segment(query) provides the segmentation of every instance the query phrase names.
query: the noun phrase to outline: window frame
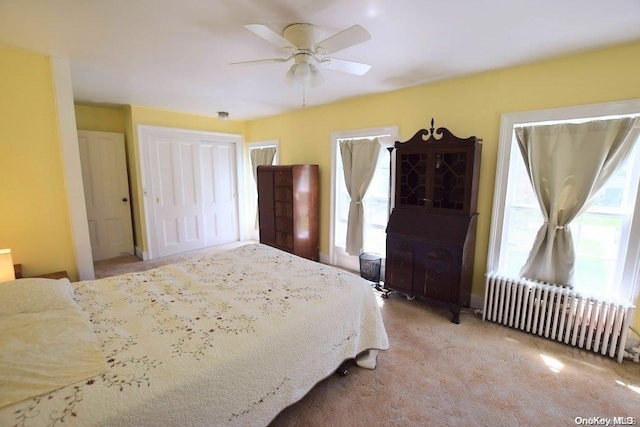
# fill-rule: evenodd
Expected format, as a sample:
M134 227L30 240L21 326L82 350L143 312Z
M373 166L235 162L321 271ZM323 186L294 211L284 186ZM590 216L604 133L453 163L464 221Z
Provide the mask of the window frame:
M267 141L251 142L247 142L247 151L249 166L249 173L252 174L251 165L251 158L250 154L251 150L264 147L268 147L272 146L276 148L276 151L273 165L279 165L279 156L280 152L279 145L279 140L265 140Z
M574 120L587 120L608 117L636 115L640 115L640 99L634 100L533 111L502 114L501 121L493 200L493 204L486 269L487 273L497 271L503 238L503 228L505 213L505 203L507 195L510 159L513 152L512 147L513 127L525 125L529 126L546 122ZM630 295L633 302L637 299L640 288L640 184L637 189L634 211L629 228L629 238L622 276L622 283L628 283L625 294Z
M329 246L328 263L332 265L345 265L338 263L338 255L335 249L335 228L337 220L336 215L336 198L337 190L336 186L337 180L337 162L339 150L339 141L346 139L369 138L377 137L386 134L391 141L390 147L398 138L398 125L334 132L331 133L331 178L330 211L330 221ZM392 191L390 203L390 211L393 206L394 202L393 192L395 179L394 163L391 166L391 187ZM350 256L354 259L345 267L357 271L359 268L359 261L357 256ZM388 155L388 152L383 154L382 150L386 150L386 146L382 145L380 155ZM383 266L384 262L385 254L381 254L383 258Z
M275 147L276 151L273 163L273 165L280 165L280 151L279 140L269 140L253 142L249 142L246 144L247 148L246 155L247 166L246 170L247 175L245 178L247 195L245 205L246 212L256 212L258 208L257 201L257 188L253 174L251 162L251 150L264 147ZM249 239L259 241L259 228L255 226L254 217L253 216L247 220L246 231Z

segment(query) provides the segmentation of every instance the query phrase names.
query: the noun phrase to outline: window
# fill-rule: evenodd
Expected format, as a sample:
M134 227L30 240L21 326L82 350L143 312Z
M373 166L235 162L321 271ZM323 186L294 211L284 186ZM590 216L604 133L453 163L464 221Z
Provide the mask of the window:
M331 263L355 270L359 270L359 260L357 256L350 256L345 251L346 242L347 222L350 200L344 180L344 174L339 145L340 141L347 139L369 139L378 138L381 146L373 177L363 201L364 212L363 251L380 254L384 258L386 250L386 229L389 211L390 167L390 156L386 147L392 146L397 136L397 127L348 132L337 133L333 135L332 157L333 165L333 197L331 245Z
M252 213L248 218L248 224L247 226L250 239L259 240L259 235L257 215L257 183L253 174L253 169L251 159L251 151L257 149L268 147L272 147L275 148L275 156L273 162L274 165L279 164L279 144L277 140L272 141L254 142L247 144L249 152L248 161L249 166L247 169L250 176L246 181L249 186L249 191L250 197L247 198L247 211Z
M372 181L363 200L364 214L364 234L363 251L368 252L373 252L381 254L385 252L386 235L385 231L388 219L389 175L390 166L389 155L385 148L381 147ZM337 182L336 189L336 223L335 238L336 245L342 248L345 247L350 199L344 180L344 170L339 151L336 163L336 178Z
M607 183L592 206L570 224L576 252L574 289L584 293L611 297L623 300L635 299L637 295L640 239L640 210L638 197L640 174L640 142L636 141L634 150L629 158ZM554 122L602 119L611 116L612 107L593 106L508 115L503 115L496 179L492 229L489 249L488 270L510 277L518 277L519 270L524 265L543 218L517 145L513 130L514 125L548 124ZM638 115L640 111L640 102L623 104L624 109L618 115Z
M267 147L274 147L276 150L276 152L273 163L275 165L279 164L279 143L276 139L272 141L254 142L247 144L249 152L249 163L250 165L251 152L252 150Z

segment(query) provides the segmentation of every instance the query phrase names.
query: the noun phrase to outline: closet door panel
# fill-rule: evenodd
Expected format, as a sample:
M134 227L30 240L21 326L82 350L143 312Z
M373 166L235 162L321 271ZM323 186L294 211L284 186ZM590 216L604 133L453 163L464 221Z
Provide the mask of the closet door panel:
M218 245L238 240L237 217L237 206L235 174L235 148L232 143L204 141L200 143L203 184L203 195L206 242L206 246Z
M156 165L153 176L154 201L153 205L156 228L156 232L158 255L163 256L171 255L204 247L204 229L202 208L199 147L196 142L176 140L171 138L151 138L151 161Z

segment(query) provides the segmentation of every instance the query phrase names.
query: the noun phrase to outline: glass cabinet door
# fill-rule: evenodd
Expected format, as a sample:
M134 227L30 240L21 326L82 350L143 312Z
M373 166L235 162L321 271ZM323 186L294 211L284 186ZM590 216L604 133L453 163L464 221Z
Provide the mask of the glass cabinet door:
M428 169L427 164L427 151L422 152L409 152L411 153L398 152L397 179L398 179L396 199L396 204L408 207L425 207L427 202L427 173Z
M434 213L438 212L464 214L469 208L470 184L469 180L472 164L472 152L464 148L431 147L423 150L400 150L397 154L397 172L396 207L415 209Z
M439 209L443 209L461 211L465 209L465 194L467 183L467 173L469 156L468 151L456 150L438 149L433 152L434 157L431 166L433 173L433 182L431 186L431 206L434 210Z

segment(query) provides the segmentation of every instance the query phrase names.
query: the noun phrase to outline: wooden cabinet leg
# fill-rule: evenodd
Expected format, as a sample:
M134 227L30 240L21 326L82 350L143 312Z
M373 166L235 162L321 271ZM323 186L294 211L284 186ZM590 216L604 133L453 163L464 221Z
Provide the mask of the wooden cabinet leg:
M459 324L460 322L460 311L455 310L451 310L452 312L452 323Z

